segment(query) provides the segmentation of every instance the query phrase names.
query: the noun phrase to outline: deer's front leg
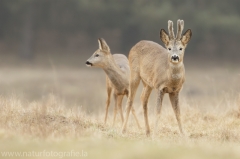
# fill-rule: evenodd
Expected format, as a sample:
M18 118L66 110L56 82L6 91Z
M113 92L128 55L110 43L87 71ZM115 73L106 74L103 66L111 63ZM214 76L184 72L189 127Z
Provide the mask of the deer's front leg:
M106 124L108 115L108 111L110 103L112 89L107 82L107 97L106 104L105 113L104 124Z
M158 123L159 121L161 111L163 96L164 96L164 92L161 90L157 90L157 99L156 108L155 113L156 111L156 115L155 118L156 116L155 123L154 132L154 136L156 136Z
M170 93L169 96L172 106L173 109L177 120L180 132L183 134L182 126L181 121L180 114L179 99L179 92L173 92L175 93Z

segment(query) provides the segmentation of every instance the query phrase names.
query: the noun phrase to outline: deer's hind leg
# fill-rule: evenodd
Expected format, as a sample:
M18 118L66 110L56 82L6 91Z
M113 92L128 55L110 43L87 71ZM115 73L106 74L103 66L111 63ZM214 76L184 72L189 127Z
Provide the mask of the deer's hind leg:
M114 108L114 114L112 127L113 126L115 125L116 116L118 107L118 96L115 92L114 94L115 105Z
M132 107L131 111L133 115L137 125L140 130L141 128L141 127L137 118L137 115L136 115L134 107L132 105Z
M147 85L143 83L144 85L144 87L141 95L141 99L144 115L145 127L146 131L146 135L149 136L150 134L150 129L148 119L148 109L147 105L150 94L151 94L152 88Z
M129 90L128 101L127 99L126 114L125 119L122 129L122 133L125 133L126 132L127 124L130 112L132 108L133 101L136 93L136 91L140 82L140 77L138 72L132 71L131 72L130 83Z
M137 125L140 130L141 128L141 127L137 118L137 117L134 107L132 105L131 111L133 115ZM127 96L128 98L128 93L126 94Z

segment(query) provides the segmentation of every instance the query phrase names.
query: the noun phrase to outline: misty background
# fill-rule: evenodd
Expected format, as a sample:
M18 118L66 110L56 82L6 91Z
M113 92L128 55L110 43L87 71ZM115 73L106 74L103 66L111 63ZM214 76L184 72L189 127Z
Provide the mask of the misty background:
M185 63L187 80L181 94L187 102L192 101L196 106L223 105L227 103L227 96L237 98L240 87L239 83L240 77L239 71L240 57L239 45L240 37L240 1L236 0L221 1L217 0L147 0L57 0L0 0L0 96L14 96L27 101L43 100L49 94L54 94L69 105L77 105L85 107L87 110L104 109L106 97L105 78L104 72L99 69L86 67L85 62L98 48L97 38L104 38L110 47L112 53L122 53L127 55L132 46L141 40L151 40L163 45L159 37L160 28L167 30L167 20L173 20L175 33L177 19L183 19L185 23L184 33L188 28L192 29L193 35L185 52ZM140 96L138 92L137 99Z
M162 27L167 30L167 21L172 19L176 32L176 23L177 19L183 19L185 23L184 31L191 27L193 36L186 52L188 57L193 57L200 56L209 59L217 59L221 58L233 60L240 57L239 52L240 30L240 1L235 0L223 1L213 0L209 1L205 0L150 0L123 0L119 1L115 0L94 0L96 1L83 0L0 0L0 46L1 54L9 54L23 58L34 59L39 54L43 55L52 54L59 56L63 54L74 55L80 57L84 55L90 56L97 47L97 38L101 37L105 39L113 52L120 52L126 55L132 46L142 39L151 40L162 44L159 38L159 31Z

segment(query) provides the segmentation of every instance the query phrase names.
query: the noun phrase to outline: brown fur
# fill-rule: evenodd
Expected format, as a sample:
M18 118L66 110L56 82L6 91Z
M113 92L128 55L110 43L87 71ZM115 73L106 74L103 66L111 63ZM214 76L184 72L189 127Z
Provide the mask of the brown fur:
M109 47L105 41L104 39L99 39L99 49L95 51L93 55L88 59L86 64L93 66L102 68L105 71L106 75L107 97L104 123L106 123L107 122L108 110L110 103L110 101L112 90L115 102L114 114L113 125L114 125L116 117L117 112L119 109L122 122L124 121L124 119L122 111L122 102L124 95L128 96L129 78L130 74L130 70L128 60L126 56L122 54L116 54L112 55ZM131 109L137 123L140 128L136 115L134 109Z
M155 133L157 128L159 118L162 105L162 100L165 93L169 93L170 100L174 111L176 116L180 131L182 134L182 129L180 117L179 100L179 93L185 80L185 71L183 61L184 51L188 42L189 42L191 35L191 30L188 30L187 33L180 37L180 39L184 39L184 41L176 39L173 32L173 25L171 21L168 21L170 36L162 29L160 33L160 38L164 43L167 49L156 43L151 41L139 41L130 51L129 56L130 72L131 70L130 80L129 95L127 103L127 107L126 116L122 130L123 133L125 133L127 125L129 113L135 96L136 91L140 81L140 79L143 83L144 88L142 92L141 99L144 115L146 131L146 135L150 135L150 130L148 120L148 116L147 107L148 99L153 88L157 90L156 120L155 123ZM183 28L183 21L178 20L178 29L177 38L181 35ZM179 56L179 60L177 62L172 60L173 55Z

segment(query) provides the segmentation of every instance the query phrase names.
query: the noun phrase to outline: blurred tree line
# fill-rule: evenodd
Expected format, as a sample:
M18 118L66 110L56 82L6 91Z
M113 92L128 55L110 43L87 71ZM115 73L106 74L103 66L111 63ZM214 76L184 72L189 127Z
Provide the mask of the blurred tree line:
M228 57L235 58L240 56L238 52L238 47L240 39L240 0L234 0L223 1L215 0L181 0L183 1L175 0L104 0L0 0L0 47L4 46L12 52L27 58L31 58L41 50L50 50L62 53L67 51L76 53L78 52L87 53L88 48L97 48L97 37L104 37L114 52L117 51L127 54L131 47L140 40L151 40L162 44L159 38L159 31L162 27L167 30L167 20L173 20L176 29L176 23L177 19L183 19L185 22L185 29L192 28L193 36L187 51L189 55L199 55L209 57L209 56Z

